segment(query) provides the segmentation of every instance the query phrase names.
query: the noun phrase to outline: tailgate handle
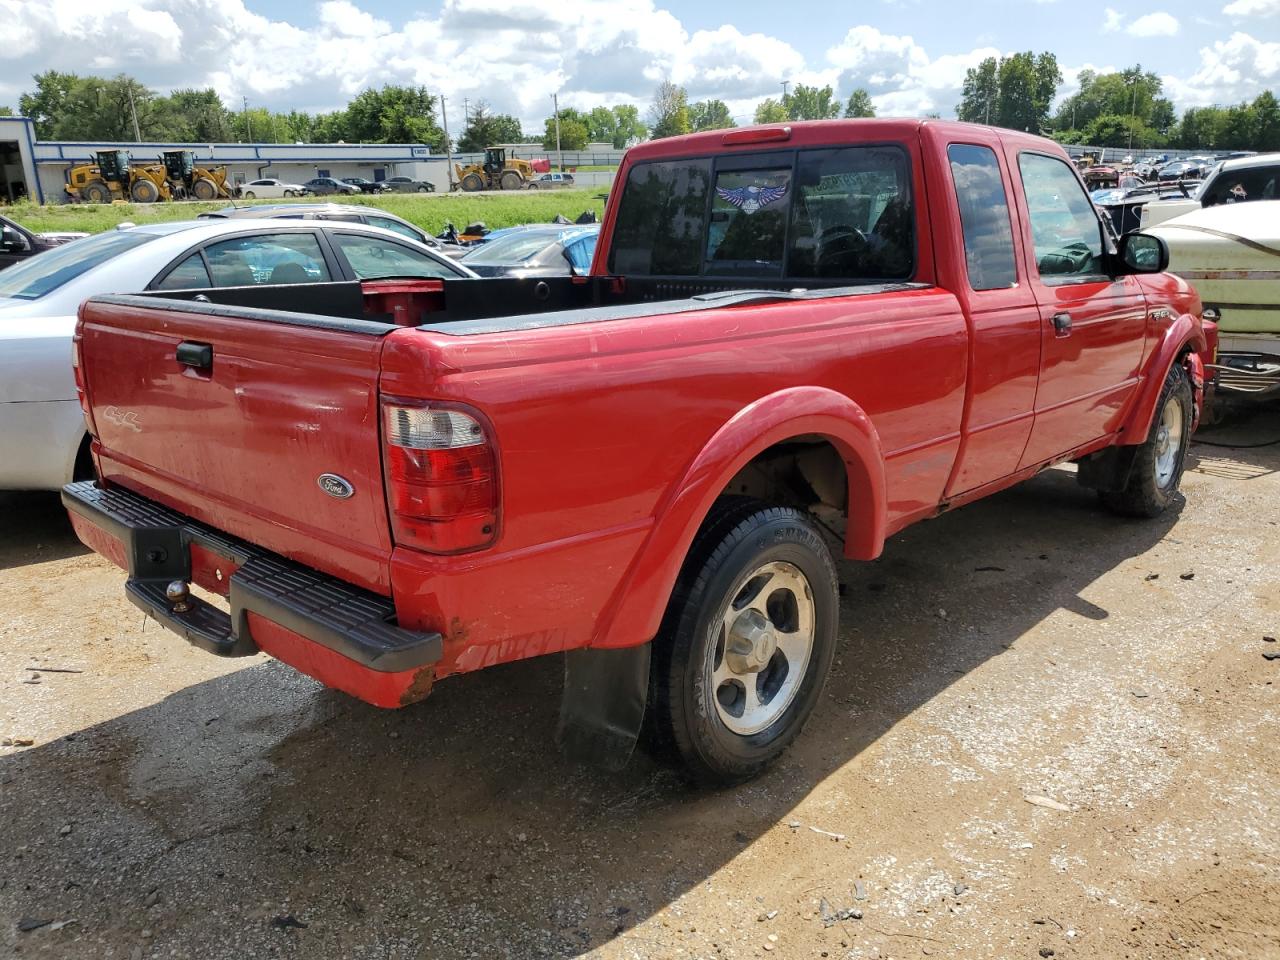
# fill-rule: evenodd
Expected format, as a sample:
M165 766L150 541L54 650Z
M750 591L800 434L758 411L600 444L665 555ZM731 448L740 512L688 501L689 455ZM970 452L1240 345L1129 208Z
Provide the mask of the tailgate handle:
M213 347L209 344L188 341L184 341L177 346L176 353L176 358L179 363L199 369L210 370L213 362Z

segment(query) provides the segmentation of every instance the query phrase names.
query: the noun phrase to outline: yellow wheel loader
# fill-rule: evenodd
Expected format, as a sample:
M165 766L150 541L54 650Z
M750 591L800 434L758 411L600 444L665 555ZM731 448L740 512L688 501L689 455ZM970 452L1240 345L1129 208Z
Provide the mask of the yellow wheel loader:
M166 151L161 158L173 194L180 199L193 199L209 201L233 197L235 188L227 183L227 171L225 166L210 168L196 166L193 151Z
M500 147L492 147L485 150L484 163L455 164L455 171L462 190L468 192L490 189L514 190L524 188L533 177L534 172L531 162L515 158L507 159L505 149Z
M109 203L115 200L148 203L173 199L164 166L160 165L133 166L127 150L95 152L92 164L79 165L68 171L65 189L69 197L91 203Z

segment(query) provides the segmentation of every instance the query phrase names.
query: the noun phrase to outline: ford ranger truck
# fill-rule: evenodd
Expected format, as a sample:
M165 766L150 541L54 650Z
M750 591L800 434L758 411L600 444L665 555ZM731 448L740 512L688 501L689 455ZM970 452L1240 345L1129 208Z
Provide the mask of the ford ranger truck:
M837 643L837 559L873 560L893 533L1068 462L1117 514L1156 517L1175 500L1214 337L1193 288L1167 272L1164 242L1134 233L1112 242L1063 150L1050 141L994 128L936 121L849 120L752 127L653 141L628 151L611 194L589 276L537 279L418 280L316 296L301 287L275 292L268 308L247 288L92 298L82 306L74 353L99 481L68 485L63 497L82 541L126 569L128 598L188 641L221 656L267 653L328 685L383 708L418 702L442 679L525 657L565 654L559 740L573 755L624 764L642 728L697 780L726 783L755 775L793 740L818 701Z

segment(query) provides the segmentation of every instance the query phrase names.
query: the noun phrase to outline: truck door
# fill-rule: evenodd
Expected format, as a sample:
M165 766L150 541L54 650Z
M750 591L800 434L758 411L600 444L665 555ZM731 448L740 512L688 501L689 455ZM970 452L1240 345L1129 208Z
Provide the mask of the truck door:
M1002 168L998 139L975 132L974 142L945 144L950 183L947 202L956 204L962 235L962 248L953 242L939 258L939 278L955 293L967 315L971 332L964 436L947 489L948 498L1015 473L1030 434L1040 361L1040 317L1035 295L1027 284L1012 225L1008 171Z
M1020 462L1023 467L1045 462L1113 432L1118 426L1127 401L1137 385L1146 331L1146 306L1140 285L1133 276L1111 277L1106 272L1106 239L1101 222L1074 170L1059 157L1010 146L1007 156L1020 178L1023 243L1026 269L1040 312L1041 361L1032 432Z

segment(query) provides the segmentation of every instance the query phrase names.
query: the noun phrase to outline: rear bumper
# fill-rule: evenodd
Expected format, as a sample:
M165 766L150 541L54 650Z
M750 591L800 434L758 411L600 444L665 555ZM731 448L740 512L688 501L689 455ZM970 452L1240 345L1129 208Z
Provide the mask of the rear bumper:
M397 625L392 601L227 535L120 487L102 489L90 481L65 485L61 496L79 536L87 545L127 569L126 593L133 603L191 643L219 656L247 656L264 651L325 683L379 706L399 706L422 698L429 690L444 645L440 633L406 630ZM195 582L228 598L229 613L193 595L175 607L166 596L166 586L174 581Z

